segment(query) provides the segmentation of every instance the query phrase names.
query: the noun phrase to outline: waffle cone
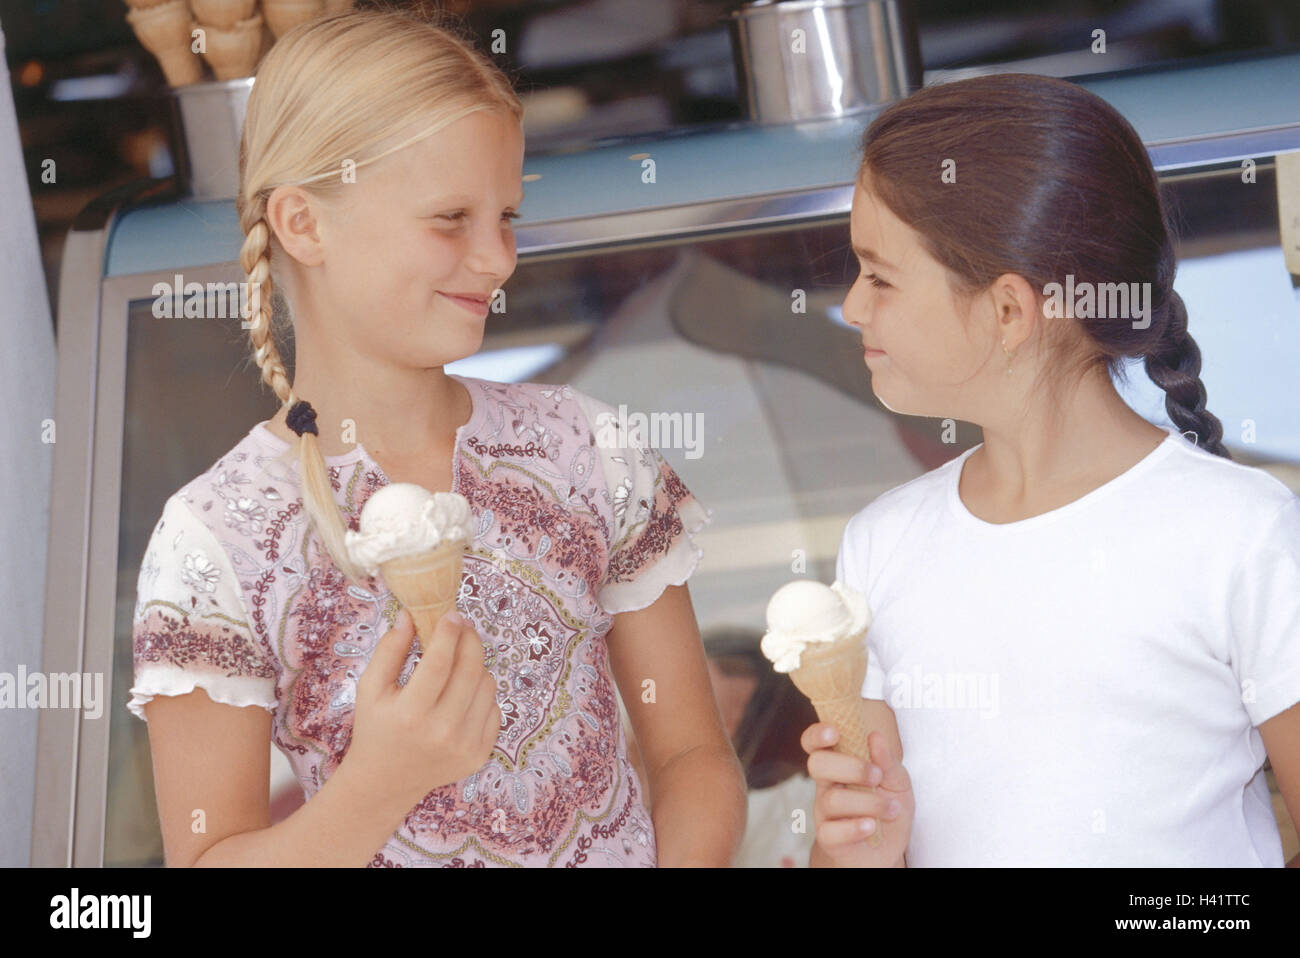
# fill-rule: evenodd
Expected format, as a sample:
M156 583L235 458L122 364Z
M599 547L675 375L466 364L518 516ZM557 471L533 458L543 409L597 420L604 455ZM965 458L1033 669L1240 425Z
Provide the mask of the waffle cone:
M867 668L867 651L864 641L864 632L833 643L808 645L801 654L799 667L789 674L798 689L812 702L820 721L834 725L839 733L839 740L833 750L860 758L870 763L868 736L872 730L869 726L861 693ZM881 844L881 822L868 839L868 844L874 847Z
M427 646L442 615L455 609L461 581L465 541L452 540L431 551L396 558L380 564L380 571L388 587L410 614L423 647Z
M261 54L263 21L259 14L237 22L233 27L204 26L206 37L206 50L204 55L219 81L249 76L254 73Z
M255 12L257 0L188 0L195 19L200 25L207 27L233 28L239 21L251 18Z
M169 0L149 7L131 7L126 17L142 46L158 60L169 85L180 86L199 81L202 77L202 62L191 48L193 20L185 0Z
M273 34L277 39L298 24L316 18L324 13L323 0L262 0L262 13Z

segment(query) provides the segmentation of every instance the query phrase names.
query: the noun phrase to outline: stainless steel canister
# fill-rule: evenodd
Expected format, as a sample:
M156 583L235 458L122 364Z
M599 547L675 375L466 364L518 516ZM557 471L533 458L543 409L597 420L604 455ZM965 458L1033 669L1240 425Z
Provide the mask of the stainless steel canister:
M240 138L248 99L254 82L253 76L222 81L202 82L176 87L171 90L180 142L177 168L181 179L195 199L233 199L238 193L238 166Z
M736 69L744 108L749 118L762 124L835 117L855 113L903 97L921 86L922 73L915 23L908 0L796 0L792 3L757 0L729 14L728 18Z

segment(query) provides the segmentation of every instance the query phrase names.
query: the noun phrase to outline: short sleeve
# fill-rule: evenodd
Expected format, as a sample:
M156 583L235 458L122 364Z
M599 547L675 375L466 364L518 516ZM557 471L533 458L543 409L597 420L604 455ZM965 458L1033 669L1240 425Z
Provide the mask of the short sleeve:
M864 514L860 512L851 518L843 533L836 566L836 577L839 582L850 587L864 596L868 596L868 585L866 576L869 545ZM867 636L868 661L866 674L861 694L863 698L884 700L884 673L873 638L873 630L868 627Z
M1228 598L1231 624L1231 667L1242 691L1243 703L1253 725L1257 726L1300 701L1300 497L1293 496L1276 512L1235 573Z
M642 609L650 606L669 585L681 585L692 575L703 553L692 537L711 520L711 512L700 504L656 448L641 444L622 428L617 414L609 405L575 392L587 415L604 472L614 518L607 575L598 596L601 606L611 614Z
M274 714L276 707L276 674L268 649L255 638L248 623L238 581L224 549L178 493L169 498L147 546L139 574L133 620L133 656L134 678L128 709L139 718L147 720L142 707L158 695L182 695L201 687L213 701L238 706L258 705Z

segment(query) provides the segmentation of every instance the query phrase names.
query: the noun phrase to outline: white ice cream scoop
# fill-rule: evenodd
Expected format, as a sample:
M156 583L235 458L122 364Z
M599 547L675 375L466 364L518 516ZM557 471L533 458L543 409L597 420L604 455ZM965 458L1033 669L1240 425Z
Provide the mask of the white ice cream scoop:
M431 551L447 541L458 540L468 543L472 536L472 515L467 498L457 493L433 493L416 483L390 483L374 493L364 505L359 522L360 532L346 531L345 540L352 561L369 575L377 575L381 564L394 558Z
M809 644L834 642L865 633L872 620L867 601L861 594L837 581L829 587L815 580L795 580L779 588L770 599L766 612L768 630L761 640L761 649L776 671L788 673L798 668L803 651Z

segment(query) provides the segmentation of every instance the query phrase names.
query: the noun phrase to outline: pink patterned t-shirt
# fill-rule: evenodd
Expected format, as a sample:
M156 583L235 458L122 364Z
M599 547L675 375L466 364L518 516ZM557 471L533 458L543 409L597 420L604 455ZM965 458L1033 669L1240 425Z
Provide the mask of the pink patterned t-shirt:
M473 776L430 791L373 857L372 866L654 866L657 846L642 784L630 763L605 641L614 614L648 607L668 585L686 582L702 554L691 538L711 518L656 450L604 427L614 410L567 385L504 384L457 376L472 396L472 418L456 433L452 489L468 498L476 524L466 555L458 606L483 639L485 664L495 677L502 723L493 755ZM272 715L272 741L288 758L309 801L338 766L350 744L356 684L378 639L392 627L399 605L378 574L362 588L350 584L327 555L302 506L299 465L286 455L291 447L259 422L233 449L168 499L141 563L133 625L134 683L128 709L140 718L152 696L183 694L201 686L215 702L265 707ZM336 499L353 531L367 497L390 481L359 443L348 454L326 458ZM420 656L415 641L401 674L403 683Z

